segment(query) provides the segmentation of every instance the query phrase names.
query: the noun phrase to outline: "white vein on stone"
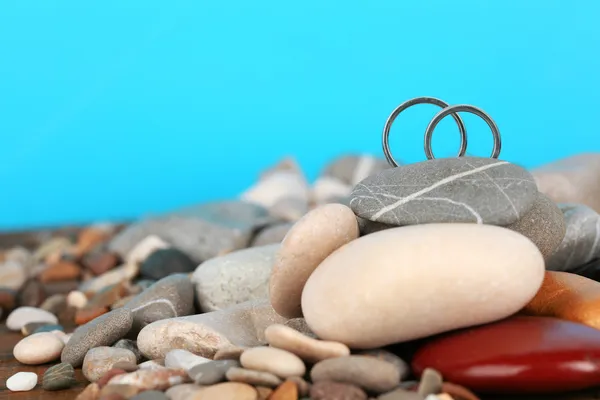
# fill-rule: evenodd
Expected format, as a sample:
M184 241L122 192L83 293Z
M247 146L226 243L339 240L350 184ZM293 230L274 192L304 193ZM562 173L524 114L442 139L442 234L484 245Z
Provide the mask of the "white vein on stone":
M376 221L383 215L405 204L414 199L439 187L463 177L475 174L497 166L505 165L510 163L505 161L501 161L496 163L482 166L474 169L449 176L423 189L401 199L394 203L383 208L372 216L371 220Z
M135 312L154 304L166 304L170 307L172 312L173 312L174 317L178 317L177 311L176 311L175 307L172 302L166 299L157 299L132 309L131 308L131 312Z
M520 215L516 207L513 202L505 191L500 186L497 182L489 176L487 172L482 172L482 173L502 194L506 199L512 208L516 216L517 220L520 219ZM475 167L468 162L466 162L466 164L473 168Z

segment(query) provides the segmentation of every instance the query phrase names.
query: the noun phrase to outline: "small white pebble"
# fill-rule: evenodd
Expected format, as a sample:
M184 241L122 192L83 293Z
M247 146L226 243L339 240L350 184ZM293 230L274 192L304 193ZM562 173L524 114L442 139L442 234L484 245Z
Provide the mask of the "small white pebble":
M49 312L39 308L24 306L22 307L18 307L9 314L6 321L6 325L9 330L16 331L20 331L26 324L33 322L44 322L50 324L58 324L58 320L57 317Z
M162 249L170 248L171 246L161 238L155 235L151 235L140 241L133 249L132 248L125 258L127 263L134 264L140 264L151 254L157 250Z
M88 300L85 294L80 291L75 290L70 292L67 297L67 301L68 305L74 307L78 309L85 307L88 301Z
M30 372L18 372L9 378L6 382L6 386L9 390L14 391L29 391L33 389L37 384L38 380L38 376L34 373Z

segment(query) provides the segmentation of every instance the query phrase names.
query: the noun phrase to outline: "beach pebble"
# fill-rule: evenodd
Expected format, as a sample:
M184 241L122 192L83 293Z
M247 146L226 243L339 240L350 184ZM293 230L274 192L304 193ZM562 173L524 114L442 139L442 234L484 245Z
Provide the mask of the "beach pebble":
M488 225L447 223L412 226L389 229L361 237L338 250L322 262L309 279L302 294L302 308L307 323L321 339L342 342L352 348L368 349L424 337L459 328L486 323L507 317L518 311L532 299L541 285L544 275L544 260L538 248L528 239L520 234L505 228Z
M60 363L47 369L43 376L42 383L43 390L49 391L62 390L70 388L76 384L75 373L74 369L69 363Z
M256 247L265 246L273 244L280 244L283 240L285 236L294 224L290 222L284 222L268 226L260 230L254 237L249 247Z
M314 204L319 205L338 202L342 199L349 197L352 191L352 185L345 183L334 177L323 176L318 178L313 184L311 190L311 199Z
M269 286L269 293L272 306L280 315L290 318L302 317L302 311L300 307L302 291L307 280L312 273L322 261L337 249L357 238L359 234L357 220L351 209L341 204L328 204L312 210L293 226L286 236L276 257Z
M189 379L184 370L173 370L164 368L156 370L148 369L141 369L137 371L113 377L108 383L108 385L121 384L131 385L141 390L159 390L163 391L175 385L189 382Z
M17 261L11 260L7 260L0 263L0 287L6 288L18 291L24 284L27 279L27 271L23 265Z
M119 263L120 257L114 253L106 251L104 245L101 248L86 254L81 261L85 268L92 272L96 276L100 275L116 267Z
M171 318L194 314L194 288L187 274L173 274L158 281L124 305L123 308L131 310L133 317L133 324L131 329L129 335L135 336L140 330L150 323L167 318Z
M67 305L75 308L80 309L86 306L88 300L85 294L79 291L73 291L68 294L67 299Z
M156 235L188 255L194 262L198 263L229 252L247 247L255 230L272 222L273 219L265 208L258 205L240 201L226 201L200 204L134 223L129 226L113 238L109 245L109 249L123 256L140 241L150 235Z
M79 290L83 292L98 292L107 287L121 283L125 281L129 281L137 275L139 271L139 266L136 264L125 264L87 281L85 281L79 286Z
M329 358L341 357L350 355L350 349L342 343L337 342L323 341L306 336L292 328L280 324L276 324L268 327L265 331L265 336L270 346L288 351L298 356L305 361L313 363Z
M16 359L23 364L36 365L47 363L59 359L62 351L65 345L61 339L53 333L48 332L44 332L27 336L17 343L13 349L13 354Z
M28 336L34 333L38 329L45 326L59 326L54 324L49 324L45 322L32 322L25 325L21 328L21 334L24 336Z
M439 372L434 369L430 368L426 368L421 375L420 382L418 388L418 392L421 396L425 397L432 394L438 394L442 391L443 378Z
M506 227L520 233L529 238L538 248L544 257L545 261L549 259L561 243L566 234L566 226L565 219L561 210L555 203L542 193L538 193L537 198L531 209L520 219L516 222Z
M385 159L366 154L347 154L334 159L323 170L322 176L335 178L347 185L354 186L364 179L371 175L377 174L391 167Z
M164 365L164 361L159 362L158 360L148 360L139 364L138 365L138 369L148 369L152 370L163 369L167 368Z
M194 271L197 265L196 263L189 258L186 254L179 250L174 248L169 248L165 249L158 249L153 252L142 262L140 270L140 275L145 278L153 280L159 280L175 273L189 273Z
M525 215L533 205L537 197L537 188L533 178L528 171L516 165L495 159L478 157L455 157L434 159L393 168L368 177L355 186L351 195L350 206L357 216L376 222L400 226L433 223L473 223L505 226L514 223Z
M424 397L417 393L418 392L406 390L402 388L399 388L392 391L383 394L377 397L377 400L424 400ZM463 400L461 399L454 399L457 400Z
M81 274L81 269L78 265L73 262L69 261L62 260L49 266L40 273L38 277L39 281L43 283L56 282L60 282L64 281L75 280L79 278Z
M168 398L163 392L154 390L149 390L151 391L144 391L138 394L131 398L131 400L168 400Z
M37 386L38 377L35 373L31 372L19 372L9 377L6 381L6 386L9 390L14 392L19 391L29 391L35 388L36 384Z
M399 373L401 380L406 378L410 373L410 369L407 363L396 355L388 351L381 349L374 349L368 350L358 351L353 354L363 356L373 357L380 360L385 361L395 366Z
M283 197L276 201L274 205L269 209L272 216L283 221L296 221L308 212L309 208L308 199L305 197L301 198L293 197Z
M239 362L232 360L220 360L199 364L193 367L188 371L188 375L197 385L212 385L221 382L225 380L227 371L231 368L239 367L240 366Z
M269 283L275 255L279 249L279 244L257 247L236 251L223 256L214 258L203 263L196 269L192 277L192 281L195 285L200 309L204 312L217 311L246 301L264 299L268 298Z
M246 302L224 310L189 316L157 321L147 326L140 331L137 340L138 349L149 359L164 358L168 351L177 348L187 350L197 355L208 358L212 358L218 349L232 344L243 347L250 347L265 344L264 330L267 326L277 323L283 323L286 319L276 314L267 300Z
M246 347L242 347L234 345L227 345L218 349L213 358L215 360L220 360L224 359L233 360L239 360L241 355L246 349Z
M257 392L255 388L245 383L233 382L225 382L203 388L192 396L190 400L214 399L225 400L257 400Z
M121 339L114 344L113 347L118 348L126 349L132 351L136 357L136 363L140 363L143 359L144 358L140 351L139 350L135 341L128 339Z
M296 384L290 380L286 380L273 391L269 395L264 397L265 399L274 400L287 400L298 399L298 388ZM259 393L260 396L260 390Z
M572 391L595 387L599 384L600 365L594 361L600 354L600 334L598 330L584 325L554 318L522 316L516 316L492 323L445 334L431 340L418 349L412 360L412 369L416 376L421 376L426 368L433 368L441 373L445 380L464 386L480 394L491 393L529 394L533 393L544 394ZM507 364L520 373L507 373ZM573 364L580 367L572 368Z
M336 399L351 400L367 400L367 395L361 388L351 383L345 383L330 381L319 381L312 385L310 392L311 400L332 400Z
M294 354L288 351L270 347L254 347L243 352L240 358L240 363L244 368L268 372L283 378L295 376L300 376L304 375L306 368L302 360Z
M578 204L559 204L559 207L563 213L566 225L566 232L563 239L555 251L546 263L546 269L554 271L571 271L599 257L600 257L600 215L592 209L584 205Z
M99 394L100 390L99 386L95 383L89 383L85 388L76 398L76 400L98 400L99 398Z
M164 362L164 366L168 368L175 369L179 369L188 370L197 365L209 362L212 360L207 358L198 356L186 350L179 349L175 349L168 352L165 357Z
M124 256L126 261L133 264L141 264L153 253L157 251L171 248L171 245L159 237L155 235L149 235L138 242L134 247L130 249L128 253Z
M43 301L39 308L40 308L52 314L56 315L63 309L67 308L67 296L63 294L56 294L51 296L50 296Z
M276 387L282 383L281 379L275 375L269 372L259 371L236 367L232 367L227 370L226 375L227 380L232 381L245 383L256 386Z
M36 328L33 332L33 334L37 333L50 332L57 335L58 337L62 339L62 335L67 335L65 334L64 333L64 329L61 325L55 324L45 324Z
M387 362L372 357L351 355L353 356L340 357L324 360L314 365L310 373L313 383L324 381L333 381L354 384L368 391L372 391L378 393L383 393L394 389L400 382L400 375L397 368L393 365Z
M86 354L83 362L82 371L84 375L90 382L94 382L100 379L107 371L111 370L116 363L123 362L136 363L136 356L129 350L118 348L103 346L90 349Z
M127 384L108 384L103 387L102 386L99 394L99 398L103 400L126 400L132 398L140 392L139 388L133 385Z
M127 309L122 308L111 311L76 329L63 350L61 356L61 361L70 363L76 368L81 366L86 354L90 349L101 346L109 346L125 336L131 328L133 320L131 312Z
M552 162L532 170L532 174L540 191L545 194L556 203L579 203L587 206L600 213L600 153L583 153Z
M26 325L33 322L42 322L50 324L58 324L58 320L56 316L42 309L33 307L18 307L9 314L6 321L6 325L9 330L19 331Z
M169 400L186 400L190 398L197 392L202 389L198 385L187 383L189 384L181 384L173 386L166 390L165 394Z

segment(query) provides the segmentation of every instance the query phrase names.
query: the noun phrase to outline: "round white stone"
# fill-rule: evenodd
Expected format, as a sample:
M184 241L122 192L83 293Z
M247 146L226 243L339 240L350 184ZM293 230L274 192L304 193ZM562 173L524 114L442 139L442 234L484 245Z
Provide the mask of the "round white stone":
M445 223L420 225L388 229L362 237L340 248L321 263L307 281L302 294L302 309L307 323L319 338L341 342L352 348L373 348L424 337L459 328L491 322L513 315L532 299L541 285L545 270L544 259L536 245L523 235L505 228L490 225Z
M16 359L23 364L34 365L38 365L57 360L60 356L65 344L58 336L51 332L41 332L25 337L17 343L13 349L13 354Z
M6 382L6 386L9 390L14 391L27 391L31 390L36 386L38 381L38 377L35 373L29 372L19 372L8 378Z
M33 322L45 322L49 324L58 324L58 318L53 314L40 308L30 307L18 307L9 314L6 321L7 328L14 331L20 331L26 324Z

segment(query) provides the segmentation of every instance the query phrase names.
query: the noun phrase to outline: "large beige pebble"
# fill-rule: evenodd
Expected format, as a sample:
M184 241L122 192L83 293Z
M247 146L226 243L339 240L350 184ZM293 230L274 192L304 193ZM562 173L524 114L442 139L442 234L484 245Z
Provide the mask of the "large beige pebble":
M206 387L196 392L190 397L187 399L192 400L207 400L211 399L220 400L258 400L258 394L255 388L245 383L233 382L226 382Z
M287 318L302 317L301 300L302 291L306 282L317 266L327 257L336 250L359 236L359 231L356 217L350 208L341 204L326 204L315 209L308 213L293 226L284 239L275 260L269 286L269 292L271 303L276 312Z
M39 308L24 306L25 307L20 307L12 311L8 316L6 321L6 325L9 330L20 331L26 324L34 322L45 322L49 324L58 324L58 320L57 317L49 312Z
M21 364L36 365L42 364L59 359L65 343L56 335L50 332L41 332L26 337L17 343L13 349L13 355Z
M424 337L451 330L498 320L516 313L534 296L540 287L544 276L544 259L536 245L523 235L505 228L489 225L445 223L420 225L388 229L362 237L341 248L321 263L306 283L302 296L302 307L306 321L315 334L322 339L342 342L352 348L373 348Z
M319 340L309 337L290 327L279 324L275 324L268 327L265 331L265 336L269 344L273 347L289 351L306 361L314 363L325 359L346 356L350 355L350 349L344 344L337 342Z
M303 376L306 370L306 368L302 360L294 354L287 351L271 347L254 347L243 352L240 358L240 362L244 368L253 370L269 372L277 376L284 378L295 376Z

